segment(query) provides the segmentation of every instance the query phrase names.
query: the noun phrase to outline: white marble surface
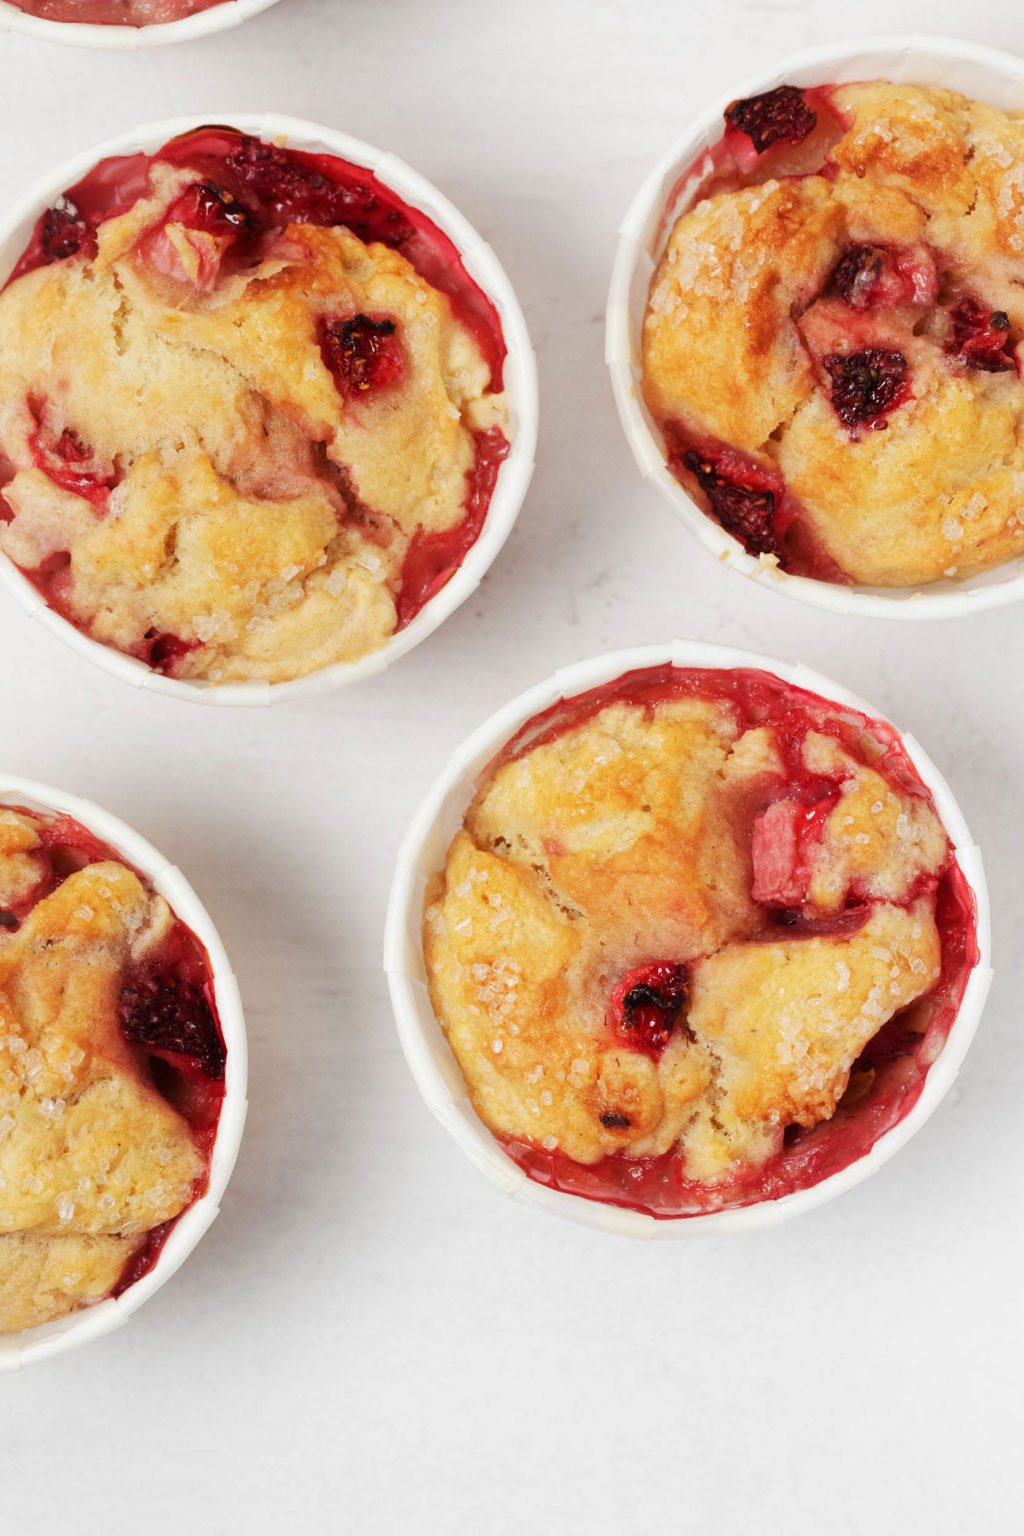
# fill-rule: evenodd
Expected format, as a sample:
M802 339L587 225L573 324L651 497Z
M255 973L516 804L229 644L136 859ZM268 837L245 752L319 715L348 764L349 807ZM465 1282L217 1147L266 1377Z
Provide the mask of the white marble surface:
M861 0L855 8L819 0L513 0L287 0L260 19L210 42L128 58L63 51L12 38L0 43L4 202L59 157L141 120L178 112L268 108L320 119L395 150L440 185L491 240L517 283L539 353L543 401L539 473L514 537L475 600L389 675L352 691L272 713L220 713L141 696L84 664L5 601L0 607L4 766L95 798L137 826L185 869L221 926L246 995L252 1051L251 1124L221 1218L181 1274L121 1332L86 1351L3 1380L0 1390L0 1530L43 1536L304 1531L509 1536L532 1532L834 1535L889 1531L935 1536L1013 1529L1019 1500L1024 1065L1019 1014L1022 843L1015 780L1023 749L1020 607L942 626L832 621L718 570L685 539L637 475L617 425L602 362L602 307L616 227L642 172L705 96L790 48L842 34L916 25L1013 48L1022 38L1007 0ZM510 1207L486 1186L420 1106L396 1044L378 954L391 861L406 818L453 744L499 702L568 660L678 632L806 660L865 695L915 733L946 772L986 853L995 909L997 983L959 1087L927 1127L877 1178L806 1220L759 1237L651 1247L627 1244Z

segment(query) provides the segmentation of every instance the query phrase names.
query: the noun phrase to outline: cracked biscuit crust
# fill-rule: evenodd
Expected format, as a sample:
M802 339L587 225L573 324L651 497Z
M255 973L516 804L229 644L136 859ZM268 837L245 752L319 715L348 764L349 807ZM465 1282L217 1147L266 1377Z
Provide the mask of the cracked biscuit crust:
M0 1333L33 1327L108 1295L152 1230L177 1217L195 1199L208 1165L192 1127L159 1091L122 1031L120 1013L125 977L158 950L174 920L167 907L130 869L116 862L95 862L66 876L54 889L44 843L45 825L26 813L0 812L0 891L5 912L25 912L16 929L0 931Z
M858 1059L883 1026L936 987L942 962L935 887L950 861L949 842L925 794L884 769L877 740L862 749L824 713L763 723L746 717L730 698L690 696L641 705L614 701L498 766L482 786L426 895L423 938L432 1001L482 1119L497 1136L592 1165L616 1153L629 1160L679 1155L688 1180L711 1184L766 1165L782 1148L787 1128L810 1129L833 1117ZM661 1035L643 1040L615 1015L616 988L640 978L633 1005L663 1007L649 986L659 961L684 970L687 999Z
M186 679L281 682L369 654L401 627L406 556L426 539L454 534L467 521L483 439L501 435L505 407L473 332L403 254L334 225L294 222L256 232L254 217L193 168L154 160L145 194L127 211L99 223L92 244L19 276L0 297L0 465L9 464L0 547L39 585L53 606L91 637Z
M770 153L746 176L721 171L698 202L675 222L651 287L643 334L643 386L646 403L665 434L675 470L726 529L793 572L888 587L919 585L989 569L1021 554L1024 537L1024 393L1016 348L1024 332L1024 120L940 89L875 82L834 88L824 93L836 121L820 174L773 176ZM775 539L754 543L736 514L735 487L764 490L769 474L772 502L757 504L762 523L775 522ZM710 478L707 461L724 476L727 489Z

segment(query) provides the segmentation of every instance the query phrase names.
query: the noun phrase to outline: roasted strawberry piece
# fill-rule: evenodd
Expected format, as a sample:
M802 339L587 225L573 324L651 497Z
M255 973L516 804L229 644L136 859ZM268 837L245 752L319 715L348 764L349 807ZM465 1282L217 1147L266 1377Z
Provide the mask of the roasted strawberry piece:
M31 439L34 463L57 485L92 502L97 507L105 506L114 477L111 469L96 462L94 452L71 427L65 427L58 433L51 424L44 407L38 410L39 423Z
M925 248L895 248L877 245L858 245L843 254L833 271L827 289L855 308L862 309L933 304L937 295L938 281L934 260Z
M238 148L226 158L226 165L233 182L259 208L268 225L284 226L294 222L325 226L344 225L363 240L377 240L396 248L411 237L414 229L398 210L388 207L369 184L360 182L347 186L323 174L314 164L278 147L250 137L242 137Z
M343 320L324 322L321 327L321 351L325 364L333 375L340 394L348 400L400 381L405 371L405 356L395 321L389 317L357 314Z
M836 414L854 436L860 428L879 430L887 428L886 416L910 398L907 359L901 351L881 347L870 347L848 354L832 353L821 360L831 382L830 400Z
M189 186L169 208L165 216L165 223L178 223L190 228L221 237L235 238L255 233L255 223L249 212L228 193L211 181L202 181Z
M619 982L612 995L610 1007L612 1027L621 1039L633 1049L657 1055L664 1049L677 1026L688 995L688 971L684 965L668 962L655 962L632 970Z
M155 670L173 676L176 665L182 658L200 647L201 642L194 640L190 641L173 634L153 630L146 632L144 652L142 658Z
M726 110L725 119L728 125L747 136L759 155L776 142L800 143L810 135L818 118L808 105L802 91L793 86L783 85L771 91L735 102Z
M708 500L712 513L725 530L739 539L749 554L781 555L781 545L776 523L776 517L782 489L780 480L759 466L728 450L706 454L691 450L683 454L683 464L694 476Z
M95 235L75 203L68 196L61 196L42 216L38 229L38 240L42 257L46 264L66 259L84 249L89 256L95 254Z
M951 335L949 350L969 367L978 371L993 372L1012 371L1016 369L1008 315L1003 311L988 311L974 300L967 297L951 312Z
M209 1078L217 1080L223 1077L225 1061L224 1050L213 1013L201 989L196 983L165 972L143 970L123 988L121 999L121 1023L125 1038L148 1049L162 1057L192 1062Z
M825 823L839 797L832 795L811 803L788 798L774 802L755 820L752 832L751 852L753 875L752 894L754 901L781 909L799 907L807 900L810 856L815 845L820 842Z

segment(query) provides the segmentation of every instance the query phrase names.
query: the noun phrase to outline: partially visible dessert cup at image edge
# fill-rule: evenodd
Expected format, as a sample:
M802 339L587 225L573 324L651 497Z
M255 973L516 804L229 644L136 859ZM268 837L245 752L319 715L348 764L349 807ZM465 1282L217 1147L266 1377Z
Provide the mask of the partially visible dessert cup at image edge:
M685 132L659 160L638 191L621 227L607 306L606 357L617 407L630 446L644 478L656 485L688 532L720 563L774 591L829 612L898 619L941 619L994 607L1024 597L1024 557L1011 555L975 574L956 575L955 543L948 574L909 585L871 585L847 578L818 576L813 559L794 562L803 572L796 575L759 551L764 546L731 534L694 496L708 496L714 465L697 464L693 472L701 489L693 495L670 467L670 448L645 398L644 333L652 287L680 218L688 212L716 165L727 129L725 111L787 85L816 99L814 91L878 81L899 85L943 88L1007 114L1024 110L1024 62L1008 53L953 39L915 35L863 39L804 50L737 84L695 118ZM890 451L882 419L849 430L867 442L867 451ZM972 364L988 372L972 375L995 393L1002 387L988 358ZM869 331L877 318L862 305L856 314L857 325ZM800 445L820 415L816 410L802 415ZM1010 362L1000 356L1001 378L1015 380ZM956 520L949 516L942 524L942 537L951 537ZM1002 400L993 409L993 420L1002 418ZM773 479L771 489L778 508L779 490ZM778 185L786 186L786 172L780 169ZM821 432L840 431L825 423ZM833 373L833 406L837 387Z
M400 849L387 918L384 961L402 1049L426 1105L490 1182L516 1200L609 1233L663 1240L760 1228L821 1205L872 1174L915 1134L951 1087L973 1037L991 981L988 901L982 862L947 783L919 746L846 690L806 668L723 647L685 641L605 656L566 668L500 710L460 746L422 803Z
M134 24L94 19L99 13L106 17L119 11L115 0L81 0L82 19L53 19L53 7L37 6L40 15L4 0L0 0L0 34L7 32L65 45L127 52L200 39L237 26L277 4L278 0L204 0L201 7L189 7L188 0L183 0L176 19ZM70 14L75 7L67 0L58 9ZM174 7L170 2L161 9L167 14L174 14ZM145 0L139 11L145 15L147 8ZM160 9L148 4L148 12ZM130 8L127 4L120 8L127 12Z
M214 924L181 872L135 831L95 804L23 778L0 774L0 888L6 1031L0 1050L0 1101L6 1198L1 1236L0 1372L42 1361L102 1337L121 1326L176 1272L215 1220L238 1154L246 1116L247 1041L238 985ZM52 1007L55 985L64 999L57 1014Z
M8 402L0 578L27 611L81 655L134 686L205 704L261 706L325 692L375 675L422 641L476 589L512 529L532 475L538 416L535 362L519 303L491 249L442 195L396 157L326 128L279 116L211 115L157 123L98 146L49 176L0 225ZM60 371L35 345L40 326L65 328ZM158 426L146 415L149 398L161 400ZM166 433L167 409L180 413L175 435ZM187 344L198 329L205 331L201 355Z

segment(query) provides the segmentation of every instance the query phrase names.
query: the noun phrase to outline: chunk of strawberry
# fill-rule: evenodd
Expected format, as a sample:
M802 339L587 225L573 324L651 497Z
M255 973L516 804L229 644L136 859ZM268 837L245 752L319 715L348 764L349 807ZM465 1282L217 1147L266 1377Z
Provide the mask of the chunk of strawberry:
M685 965L672 962L653 962L630 971L620 981L614 990L610 1002L611 1025L618 1037L632 1049L656 1056L662 1052L677 1029L688 994L688 971Z
M219 1079L224 1075L225 1053L213 1013L199 986L170 972L143 969L124 987L121 997L121 1026L126 1039L142 1046L174 1064L180 1060L193 1064L208 1078Z
M188 186L168 209L164 217L164 223L176 223L220 237L235 239L255 233L255 222L247 210L227 192L211 181L201 181Z
M41 255L47 264L66 259L82 250L90 256L95 254L96 246L95 234L75 203L63 194L41 217L37 237Z
M782 491L781 478L731 450L704 453L691 450L683 454L683 464L694 476L708 500L711 512L724 529L739 540L748 553L781 555L781 540L776 516Z
M378 240L395 248L413 236L413 227L398 210L390 207L379 197L370 181L346 185L325 175L311 158L299 156L279 147L245 135L225 162L233 183L258 208L267 226L280 227L296 222L324 226L344 225L363 240Z
M751 851L753 873L752 896L755 902L778 908L800 907L807 899L812 851L821 839L825 824L838 799L836 794L811 803L790 798L778 800L769 805L753 823Z
M389 316L360 314L322 323L320 334L321 354L343 398L351 399L380 390L401 380L405 372L406 360L396 321Z
M219 278L225 258L258 234L256 221L236 199L213 182L206 180L192 183L169 205L159 222L139 239L139 258L151 269L179 283L187 284L201 292L210 292Z
M48 418L45 406L37 407L38 425L31 438L34 464L57 485L92 502L97 509L105 507L114 477L112 470L97 462L93 448L86 443L74 429L65 426L58 434Z
M170 676L175 674L177 663L187 655L201 647L201 642L197 640L188 640L171 633L151 629L145 634L140 656L154 670Z
M1014 371L1017 366L1013 352L1009 318L1005 311L988 311L971 297L963 300L951 313L951 334L949 349L957 358L974 370L993 372Z
M749 138L756 152L760 154L777 142L800 143L810 135L818 121L816 115L808 105L802 91L791 85L781 85L774 90L734 102L725 113L726 124Z
M822 365L831 380L830 400L836 414L854 436L860 428L883 431L888 425L886 416L911 398L906 355L897 350L879 347L870 347L848 354L833 353L822 358Z
M934 304L938 291L938 275L933 257L925 247L897 248L875 245L858 245L843 254L833 271L827 289L855 308L861 309Z

